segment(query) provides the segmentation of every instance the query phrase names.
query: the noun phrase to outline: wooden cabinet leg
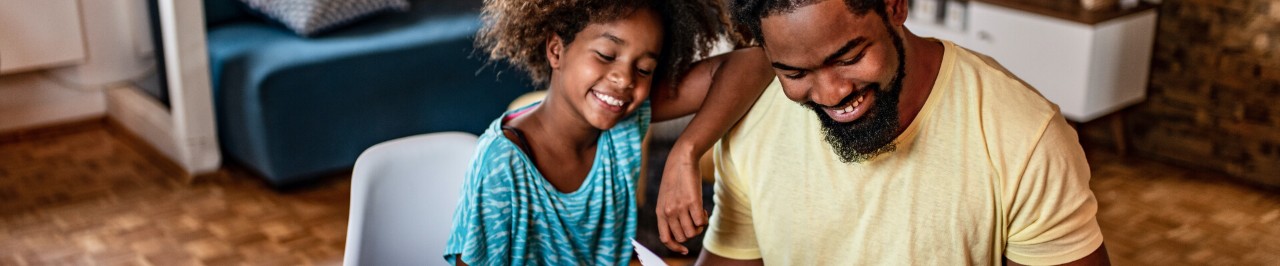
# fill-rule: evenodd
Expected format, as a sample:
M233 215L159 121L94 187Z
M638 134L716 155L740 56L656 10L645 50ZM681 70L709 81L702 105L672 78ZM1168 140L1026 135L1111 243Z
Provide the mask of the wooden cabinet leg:
M1116 152L1119 156L1125 156L1127 153L1127 141L1125 131L1125 127L1124 123L1123 114L1117 113L1112 115L1111 122L1112 131Z

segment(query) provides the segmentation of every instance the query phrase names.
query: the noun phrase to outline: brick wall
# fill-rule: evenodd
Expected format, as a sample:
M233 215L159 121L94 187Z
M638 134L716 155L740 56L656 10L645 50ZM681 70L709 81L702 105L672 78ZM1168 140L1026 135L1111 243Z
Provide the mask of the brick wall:
M1147 100L1120 113L1125 117L1131 149L1139 155L1198 168L1221 171L1246 180L1273 186L1280 186L1280 0L1164 0L1160 10ZM1103 120L1084 125L1086 138L1110 143L1107 123Z

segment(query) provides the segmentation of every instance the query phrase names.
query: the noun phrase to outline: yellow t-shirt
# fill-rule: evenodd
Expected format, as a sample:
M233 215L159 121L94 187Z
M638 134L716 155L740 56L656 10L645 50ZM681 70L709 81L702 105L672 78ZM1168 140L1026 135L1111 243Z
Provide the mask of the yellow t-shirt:
M704 247L717 255L737 259L762 259L769 265L1000 265L1005 257L1023 264L1061 264L1082 258L1101 246L1103 238L1095 218L1096 202L1087 182L1091 174L1075 132L1059 113L1057 107L988 58L943 41L945 51L938 77L919 115L895 141L898 149L863 163L842 164L820 132L820 122L813 111L786 98L778 81L774 80L748 114L714 149L717 164L716 205Z

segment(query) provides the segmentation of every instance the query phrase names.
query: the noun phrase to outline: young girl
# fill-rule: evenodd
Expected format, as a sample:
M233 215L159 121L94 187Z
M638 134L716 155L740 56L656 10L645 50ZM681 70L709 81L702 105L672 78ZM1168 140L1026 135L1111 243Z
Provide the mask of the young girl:
M761 91L735 89L737 85L766 83L771 77L727 78L746 67L768 71L766 62L723 64L727 57L710 58L690 67L694 57L707 54L724 22L718 0L485 0L483 28L476 43L495 60L506 60L528 72L534 81L548 88L545 100L507 113L493 122L480 139L455 215L453 233L448 241L445 259L456 265L616 265L628 263L633 250L629 240L635 234L637 205L635 191L641 160L641 143L651 120L670 119L698 111L699 116L679 141L693 142L704 153L748 108ZM732 53L763 53L757 49Z

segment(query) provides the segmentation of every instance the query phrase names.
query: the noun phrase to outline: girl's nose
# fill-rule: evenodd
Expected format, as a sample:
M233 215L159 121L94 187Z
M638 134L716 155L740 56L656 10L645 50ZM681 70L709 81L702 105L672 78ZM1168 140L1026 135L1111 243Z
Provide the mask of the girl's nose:
M634 87L634 79L626 68L614 68L607 76L610 83L618 88L623 89L630 89Z

